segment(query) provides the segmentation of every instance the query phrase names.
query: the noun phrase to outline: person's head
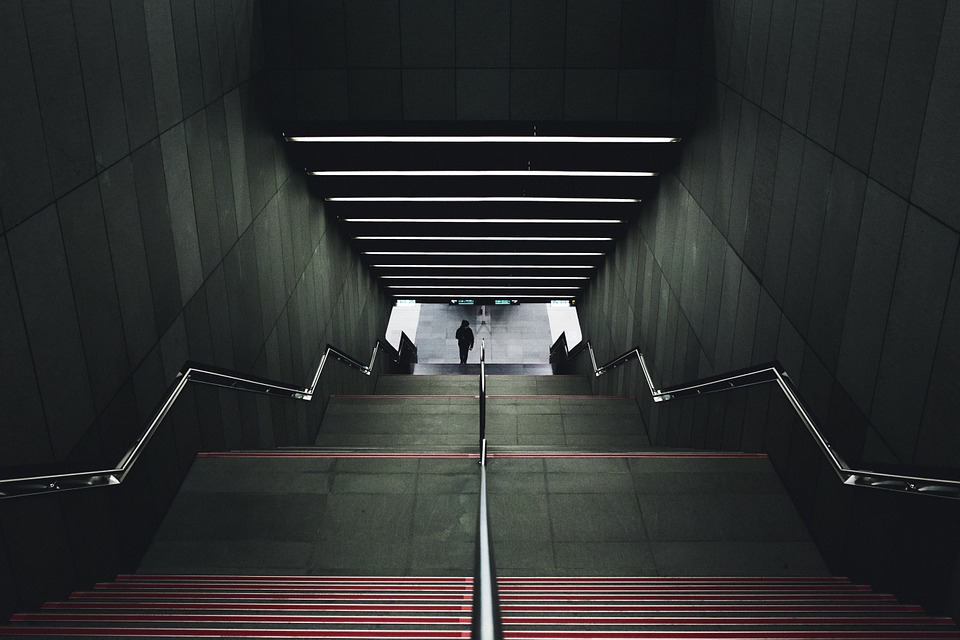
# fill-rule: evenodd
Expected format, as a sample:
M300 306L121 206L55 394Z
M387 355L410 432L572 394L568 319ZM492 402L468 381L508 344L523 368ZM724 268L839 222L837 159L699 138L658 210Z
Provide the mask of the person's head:
M467 320L463 320L461 324L461 327L465 327L469 326L469 322Z

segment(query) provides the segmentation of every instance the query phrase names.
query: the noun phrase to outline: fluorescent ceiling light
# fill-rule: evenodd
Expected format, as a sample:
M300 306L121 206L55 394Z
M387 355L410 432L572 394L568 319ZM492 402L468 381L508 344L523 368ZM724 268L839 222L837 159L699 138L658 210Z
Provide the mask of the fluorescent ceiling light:
M385 288L392 289L415 290L457 290L457 289L474 291L487 290L513 290L517 289L526 290L580 290L582 287L574 286L558 286L554 287L544 286L514 286L510 285L492 286L486 286L452 287L445 285L389 285Z
M373 264L370 266L375 268L396 269L420 268L425 269L436 269L440 268L447 269L536 269L595 269L594 265L536 265L514 264Z
M501 276L485 275L475 276L465 275L461 276L457 275L446 275L438 276L432 275L413 274L409 275L387 275L379 276L383 279L411 279L434 280L508 280L516 279L525 280L589 280L588 276Z
M613 237L557 237L543 236L539 237L525 236L356 236L355 240L385 240L414 241L612 241Z
M541 299L545 300L558 299L574 299L576 296L568 295L523 295L523 299ZM416 299L432 298L451 299L451 297L458 298L464 298L468 296L454 296L450 294L417 294ZM398 298L406 298L411 297L406 294L400 293L393 293L392 296ZM487 295L483 296L469 296L472 298L496 298L500 296L492 296ZM510 296L502 296L506 298Z
M428 255L435 256L535 256L539 257L546 256L601 256L606 255L602 252L510 252L466 251L459 252L455 251L363 251L362 253L366 255L413 255L424 256Z
M435 196L416 197L333 197L323 199L328 202L529 202L552 203L640 203L641 199L621 198L577 197L540 197L518 196L479 197L461 196L441 197Z
M621 219L560 219L538 218L344 218L344 222L353 223L447 223L490 224L618 224L625 222Z
M355 135L353 136L285 136L285 140L289 142L338 143L382 143L395 142L418 143L630 143L634 144L671 143L681 141L676 137L622 136L541 136L519 135L515 136L493 135L420 135Z
M368 176L387 177L391 176L438 177L476 177L481 176L496 177L500 176L515 177L656 177L657 172L635 171L575 171L553 170L332 170L330 171L308 171L308 175L319 176L345 176L349 177Z

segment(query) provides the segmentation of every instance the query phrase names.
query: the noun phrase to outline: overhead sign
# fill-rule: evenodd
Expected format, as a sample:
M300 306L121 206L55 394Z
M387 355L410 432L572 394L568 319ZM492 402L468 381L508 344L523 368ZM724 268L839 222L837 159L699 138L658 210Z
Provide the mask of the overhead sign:
M399 306L415 305L416 304L416 300L408 299L399 299L396 301L396 305Z
M474 305L476 300L472 299L451 299L449 304L458 305Z
M519 301L515 299L495 299L495 305L514 305L519 304Z

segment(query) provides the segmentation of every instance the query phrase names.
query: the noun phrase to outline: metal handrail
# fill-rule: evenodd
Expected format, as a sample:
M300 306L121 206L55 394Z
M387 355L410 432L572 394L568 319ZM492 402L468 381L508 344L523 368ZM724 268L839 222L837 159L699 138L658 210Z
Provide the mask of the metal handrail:
M502 640L503 636L501 614L500 610L487 509L486 453L485 424L486 383L484 340L481 339L480 353L479 400L480 414L480 467L481 481L477 527L471 636L472 640Z
M854 468L847 464L835 448L824 435L800 396L789 375L777 362L769 363L658 390L654 383L646 359L637 346L603 365L598 367L593 347L588 340L584 342L589 352L595 376L599 377L634 359L639 361L645 380L655 403L681 399L768 383L776 383L828 461L831 467L844 484L956 499L960 499L960 481L942 478L934 478Z
M367 375L371 375L379 350L385 351L394 362L399 362L399 353L384 338L375 344L369 365L365 365L332 345L327 345L309 387L298 387L204 364L187 362L178 374L175 382L169 389L162 403L136 441L126 452L114 468L13 478L0 479L0 499L12 498L51 492L117 485L123 482L134 466L155 433L189 382L193 382L303 401L311 401L326 363L330 356Z
M481 464L484 465L486 457L486 442L485 438L486 418L486 382L485 359L485 349L484 340L481 338L480 353L479 399L479 432L481 451Z

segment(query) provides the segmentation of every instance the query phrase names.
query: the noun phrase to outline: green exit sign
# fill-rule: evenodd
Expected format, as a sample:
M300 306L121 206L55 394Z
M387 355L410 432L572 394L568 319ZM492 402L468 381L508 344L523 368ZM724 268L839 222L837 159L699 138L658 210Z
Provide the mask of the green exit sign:
M518 300L512 299L496 299L495 301L495 305L504 305L519 304Z
M475 303L474 299L452 299L450 304L459 305L474 305Z

